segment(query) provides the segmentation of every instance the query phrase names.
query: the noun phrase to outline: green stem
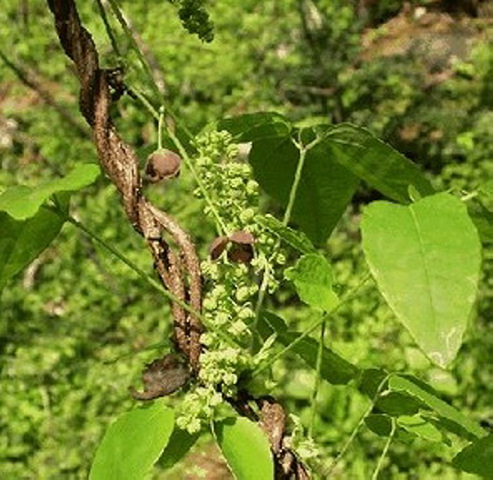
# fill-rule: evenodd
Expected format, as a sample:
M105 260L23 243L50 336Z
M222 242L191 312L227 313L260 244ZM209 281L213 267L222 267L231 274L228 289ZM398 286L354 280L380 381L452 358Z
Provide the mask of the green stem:
M364 422L367 416L370 414L374 407L382 390L391 375L388 373L380 383L374 396L369 406L359 420L357 424L348 438L338 455L325 473L325 478L329 478L332 473L356 437Z
M132 88L132 92L142 104L158 122L160 117L159 113L149 101L143 93L139 90L135 88Z
M130 43L132 48L138 56L139 60L143 67L149 79L153 90L158 99L162 97L162 96L154 78L151 68L144 55L140 49L128 25L116 0L108 0L111 7L116 18L120 24L126 36Z
M309 327L298 337L291 343L275 355L270 359L253 371L250 377L253 378L258 375L265 370L271 367L273 363L283 356L296 345L300 342L321 325L326 319L321 319L323 320L318 320Z
M208 192L194 167L191 159L183 145L173 131L169 128L167 128L167 134L173 142L178 150L186 165L190 170L200 190L216 221L216 229L220 235L227 233L227 229L210 197Z
M163 107L161 107L159 111L158 130L158 149L162 149L163 148L162 141L162 130L163 126L164 114L165 112Z
M469 193L460 198L461 201L466 202L478 196L479 194L478 190L473 192Z
M123 58L117 44L115 36L110 24L104 7L101 0L96 0L100 13L102 19L105 27L105 29L113 49L118 58Z
M291 140L300 152L300 155L295 174L292 186L290 191L288 203L284 216L283 221L284 226L287 226L289 223L296 198L307 153L311 149L323 139L318 137L307 145L302 145L301 141ZM301 130L299 134L301 138Z
M299 185L301 178L303 168L308 151L316 145L322 138L317 138L305 146L293 139L292 140L295 145L300 151L300 155L296 170L294 179L290 191L288 203L283 219L283 223L286 227L290 221L292 212L296 198ZM258 323L259 315L265 299L267 289L271 274L271 269L266 268L263 273L261 284L259 291L255 312L254 332L256 332ZM270 265L274 257L277 255L281 242L279 239L273 248L273 252L267 261L267 265ZM252 342L252 351L255 347L255 333Z
M288 203L283 219L283 223L286 227L290 220L296 197L299 185L301 178L303 167L305 162L306 156L308 150L304 147L300 149L300 155L295 174L292 186L290 191Z
M186 303L167 290L158 282L110 244L93 232L82 223L71 216L67 216L65 221L67 221L82 231L93 240L99 244L125 264L141 277L144 280L155 289L166 296L170 300L176 303L190 313L200 318L201 315L193 309Z
M268 368L277 360L283 356L297 344L320 326L329 316L333 314L354 297L359 290L366 282L369 278L371 274L367 273L363 278L363 280L354 288L349 291L341 301L340 303L335 306L332 310L326 313L322 319L315 322L311 325L292 342L283 349L252 372L251 379Z
M381 455L379 458L377 465L374 472L373 471L372 480L377 480L381 469L383 465L384 460L387 455L390 446L395 434L396 428L396 424L395 419L392 418L392 429L390 434L387 440Z
M149 63L134 37L130 28L128 25L116 0L108 0L113 11L125 34L133 49L136 53L150 81L155 96L163 102L165 101L156 82ZM181 126L180 127L190 139L194 143L194 136L172 111L168 104L166 107L167 112L176 124ZM131 90L135 93L133 86ZM141 100L142 100L137 94L135 95Z
M216 229L220 235L227 233L226 228L205 187L193 166L193 163L185 148L176 135L168 128L166 128L167 134L173 142L180 153L185 162L185 164L190 170L204 198L215 218L216 222ZM165 107L163 106L157 111L147 99L143 93L138 90L134 89L133 92L138 99L158 122L158 148L162 148L162 134L163 126L165 126L164 117Z
M321 369L323 353L324 341L326 322L325 317L323 317L321 327L319 343L317 355L316 370L316 375L314 387L312 396L311 417L309 431L309 435L313 437L313 432L314 428L317 410L317 398L320 384L321 376Z

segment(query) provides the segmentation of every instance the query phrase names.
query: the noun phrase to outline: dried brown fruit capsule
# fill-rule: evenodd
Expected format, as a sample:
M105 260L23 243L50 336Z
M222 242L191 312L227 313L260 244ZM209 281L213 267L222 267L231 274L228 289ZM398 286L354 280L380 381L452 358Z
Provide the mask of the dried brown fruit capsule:
M155 183L176 177L179 174L181 165L181 157L176 153L167 149L159 149L154 152L148 157L145 171L146 175L150 182Z
M228 259L233 262L238 263L250 263L254 257L254 253L252 245L248 244L233 243L231 247L228 252Z
M250 233L246 231L236 231L229 235L229 240L237 244L249 245L253 245L255 243L255 239L253 235Z
M210 256L212 260L217 260L215 259L219 258L226 248L229 242L229 238L225 236L221 236L214 239L209 249Z
M146 370L143 373L142 378L144 386L144 391L140 392L131 387L130 392L133 397L138 400L150 400L171 394L186 384L190 377L190 369L184 357L176 354L169 354L161 358L155 360L146 366Z
M228 253L228 260L238 263L250 263L254 256L253 245L255 242L255 238L250 232L244 231L235 231L229 235L229 240L231 241L232 245Z

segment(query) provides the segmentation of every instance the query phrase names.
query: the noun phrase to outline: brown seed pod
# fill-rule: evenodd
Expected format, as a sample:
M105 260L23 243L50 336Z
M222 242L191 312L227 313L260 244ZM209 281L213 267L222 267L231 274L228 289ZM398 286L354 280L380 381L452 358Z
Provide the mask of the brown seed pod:
M190 377L190 369L184 357L176 354L168 354L161 358L155 360L146 366L146 369L143 373L142 378L144 386L144 391L140 392L131 387L129 389L132 396L138 400L149 400L168 395L176 391L186 384Z
M228 259L233 262L238 263L243 263L247 264L251 262L254 256L254 253L252 245L248 244L233 243L231 247L228 252Z
M209 253L212 260L217 260L215 259L219 258L226 248L229 242L229 241L228 237L224 236L220 236L220 237L215 238L212 242L209 249Z
M255 242L255 237L250 233L246 231L236 231L229 235L229 240L237 244L246 245L253 245Z
M151 183L155 183L176 177L180 173L181 158L178 154L170 150L164 149L159 149L154 152L148 157L145 170L146 176Z

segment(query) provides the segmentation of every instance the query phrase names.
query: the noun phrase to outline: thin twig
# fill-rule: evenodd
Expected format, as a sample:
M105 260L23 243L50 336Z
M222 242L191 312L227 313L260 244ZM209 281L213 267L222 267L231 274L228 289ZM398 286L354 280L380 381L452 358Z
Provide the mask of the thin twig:
M326 322L325 319L321 325L321 329L317 354L316 369L316 373L315 382L312 395L311 414L310 424L309 431L310 436L313 436L313 432L314 428L317 411L317 397L318 395L321 377L321 369L323 353Z
M120 50L116 41L115 35L107 17L106 11L103 4L101 0L96 0L100 13L102 19L105 27L105 29L113 49L118 58L123 58Z
M391 418L392 426L390 434L388 437L381 455L379 458L377 465L374 471L372 476L372 480L377 480L384 461L386 457L396 431L396 422L394 418Z
M388 373L380 383L374 396L370 404L363 414L354 428L351 434L346 441L341 450L326 472L325 473L323 478L329 478L333 471L347 451L359 432L366 418L372 411L379 397L382 390L386 384L390 376Z

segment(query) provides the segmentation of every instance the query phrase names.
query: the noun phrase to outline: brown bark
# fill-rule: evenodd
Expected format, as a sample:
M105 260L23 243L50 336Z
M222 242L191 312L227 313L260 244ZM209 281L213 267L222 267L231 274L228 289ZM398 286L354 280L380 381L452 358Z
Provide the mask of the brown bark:
M73 0L48 0L48 4L55 17L56 29L64 51L74 62L81 87L80 96L80 110L93 131L94 139L101 163L107 175L117 188L121 196L124 209L129 220L135 229L146 239L154 259L157 273L164 285L180 300L187 301L192 309L199 313L201 306L201 276L198 257L195 248L188 235L169 215L153 206L143 195L138 159L133 148L122 140L112 122L109 113L111 98L106 71L100 68L97 50L90 34L82 25L75 4ZM175 302L173 308L175 323L175 338L178 349L187 356L194 371L199 369L201 321ZM179 253L174 252L161 236L166 233L178 247ZM189 278L187 283L184 273Z

